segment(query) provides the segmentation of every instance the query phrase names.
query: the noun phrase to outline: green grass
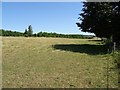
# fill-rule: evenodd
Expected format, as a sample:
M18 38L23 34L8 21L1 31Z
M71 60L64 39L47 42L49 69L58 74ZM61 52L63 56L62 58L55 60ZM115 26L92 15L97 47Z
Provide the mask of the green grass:
M82 39L76 39L56 38L37 38L33 37L29 38L25 37L3 37L2 42L3 40L2 57L2 62L3 68L2 66L3 74L3 87L6 88L13 88L11 87L18 88L22 87L25 88L46 88L44 87L51 88L49 87L58 88L106 88L107 86L107 60L109 60L109 79L108 77L109 83L109 87L113 88L117 88L117 79L118 81L117 71L112 69L110 69L114 67L114 62L111 56L107 54L105 47L105 46L101 45L99 41L94 40Z

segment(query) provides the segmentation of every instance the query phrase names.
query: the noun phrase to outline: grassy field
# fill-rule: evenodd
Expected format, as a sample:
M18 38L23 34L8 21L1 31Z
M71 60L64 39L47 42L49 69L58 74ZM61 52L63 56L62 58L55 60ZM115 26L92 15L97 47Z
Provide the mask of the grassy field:
M56 38L38 38L33 37L29 38L25 37L3 37L2 39L3 43L2 54L2 62L3 68L2 66L3 74L2 72L3 77L3 81L2 81L4 89L5 88L21 88L19 87L28 88L51 88L49 87L59 88L106 88L108 84L110 88L117 88L117 83L118 79L117 72L114 68L114 62L111 56L107 54L105 47L101 45L99 40L83 39L76 39ZM107 66L107 59L109 62L109 71L108 73ZM108 79L107 78L107 74L109 74Z

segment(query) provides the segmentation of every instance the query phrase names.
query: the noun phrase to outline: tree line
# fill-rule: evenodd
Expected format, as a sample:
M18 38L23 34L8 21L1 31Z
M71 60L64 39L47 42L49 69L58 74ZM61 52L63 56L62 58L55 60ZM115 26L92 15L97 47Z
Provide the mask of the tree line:
M91 35L86 35L72 34L64 34L50 33L44 32L40 32L36 34L33 34L38 37L54 37L67 38L74 38L87 39L91 39L95 36Z
M31 25L29 25L27 30L26 28L24 32L20 32L8 30L0 29L0 36L12 36L16 37L20 36L25 37L49 37L62 38L73 38L86 39L91 39L95 36L91 35L87 35L73 34L62 34L54 33L50 32L52 33L45 32L41 32L35 33L33 35L33 30Z

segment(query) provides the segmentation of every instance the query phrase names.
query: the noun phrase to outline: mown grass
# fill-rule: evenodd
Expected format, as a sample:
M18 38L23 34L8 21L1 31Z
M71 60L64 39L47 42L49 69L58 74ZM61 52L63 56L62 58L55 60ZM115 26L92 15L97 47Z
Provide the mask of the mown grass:
M49 87L58 88L106 88L108 84L110 89L111 88L117 88L118 78L117 71L115 70L110 69L110 68L114 67L114 61L111 56L107 53L105 47L101 44L97 42L99 41L84 39L76 39L56 38L37 38L33 37L29 38L25 37L3 37L2 42L3 40L2 57L2 62L3 68L2 66L3 72L3 87L6 88L21 88L19 87L28 88L51 88ZM109 63L109 71L110 72L107 72L107 59ZM109 75L108 79L109 83L107 81L107 77L108 73Z

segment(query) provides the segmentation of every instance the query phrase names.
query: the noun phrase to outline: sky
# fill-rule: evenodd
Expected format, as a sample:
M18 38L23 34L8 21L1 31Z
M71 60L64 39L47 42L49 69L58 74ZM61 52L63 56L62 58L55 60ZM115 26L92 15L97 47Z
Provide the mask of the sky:
M15 31L24 32L26 28L27 29L29 25L32 25L33 31L33 33L37 33L42 31L43 32L54 32L64 34L83 34L88 35L91 33L87 33L81 32L75 23L79 21L78 19L80 12L81 14L82 7L82 3L80 2L2 2L2 28L6 30L11 30Z

